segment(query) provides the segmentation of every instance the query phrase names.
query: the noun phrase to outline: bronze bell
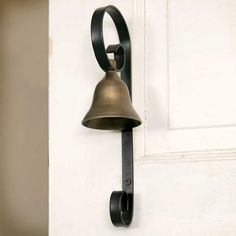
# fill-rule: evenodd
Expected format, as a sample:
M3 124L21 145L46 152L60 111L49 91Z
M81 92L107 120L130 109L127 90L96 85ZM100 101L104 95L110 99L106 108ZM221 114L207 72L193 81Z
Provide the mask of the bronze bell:
M90 109L85 116L82 122L84 126L95 129L110 130L123 130L141 125L141 120L139 116L132 106L130 95L126 83L122 81L114 70L108 70L105 76L96 86L92 104Z

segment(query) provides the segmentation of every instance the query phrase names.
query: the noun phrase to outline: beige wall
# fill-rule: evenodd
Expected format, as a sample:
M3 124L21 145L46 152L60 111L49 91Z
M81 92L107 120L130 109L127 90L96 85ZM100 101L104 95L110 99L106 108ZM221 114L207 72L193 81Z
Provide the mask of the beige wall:
M43 236L48 235L47 231L48 225L48 0L42 0L38 1L32 0L0 0L0 236Z

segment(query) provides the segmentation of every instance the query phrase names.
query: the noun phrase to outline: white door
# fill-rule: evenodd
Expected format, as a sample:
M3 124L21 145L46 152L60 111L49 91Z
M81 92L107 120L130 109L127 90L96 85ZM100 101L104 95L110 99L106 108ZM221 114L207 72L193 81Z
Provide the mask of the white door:
M97 0L93 1L63 0L50 0L50 155L50 236L91 236L100 235L107 236L116 235L155 236L236 236L236 92L236 2L231 0L147 0L119 1ZM101 131L87 129L81 126L81 121L90 106L95 85L105 75L98 65L94 55L90 38L90 22L94 9L110 4L117 6L125 17L132 38L133 60L133 102L143 121L142 126L134 129L135 212L132 225L128 228L116 228L111 224L109 214L109 198L112 191L121 189L121 140L119 132ZM107 16L104 25L106 44L118 42L113 22Z

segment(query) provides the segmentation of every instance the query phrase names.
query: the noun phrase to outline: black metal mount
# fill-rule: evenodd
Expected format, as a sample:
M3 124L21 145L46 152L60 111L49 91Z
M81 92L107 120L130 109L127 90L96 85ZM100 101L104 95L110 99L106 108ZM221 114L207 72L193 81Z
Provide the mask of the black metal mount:
M100 66L105 72L111 69L121 72L121 79L126 83L132 99L131 66L131 45L129 33L126 23L121 13L116 7L110 5L108 6L96 9L92 17L91 26L91 35L94 52L97 60ZM126 130L122 130L122 191L113 191L110 198L110 215L112 223L116 226L129 226L131 223L133 215L133 201L134 195L133 187L134 189L133 166L133 133L132 128ZM118 34L120 42L119 44L109 45L106 50L103 37L103 20L105 12L109 14L115 24ZM112 65L109 60L107 53L114 53L114 59L116 62L116 66Z

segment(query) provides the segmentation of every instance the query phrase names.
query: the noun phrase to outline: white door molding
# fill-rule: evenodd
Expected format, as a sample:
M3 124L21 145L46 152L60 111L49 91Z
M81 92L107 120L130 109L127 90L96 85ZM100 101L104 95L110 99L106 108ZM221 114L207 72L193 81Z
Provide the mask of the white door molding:
M235 88L234 78L236 73L234 69L236 54L236 47L229 44L230 37L236 38L236 25L232 22L233 13L230 9L236 4L229 1L215 3L211 0L199 2L193 5L189 5L181 1L163 0L158 1L146 0L133 1L133 26L132 30L133 52L133 88L134 104L141 116L143 121L142 127L135 130L135 157L138 162L146 161L165 162L219 160L236 159L236 125L234 121L236 121L236 96L231 88ZM208 67L201 63L205 56L208 62L210 57L212 61ZM226 13L231 14L230 23L222 22L226 17ZM206 40L212 36L218 40L210 42ZM217 57L222 57L215 60L211 57L214 51ZM183 70L185 66L195 65L194 68ZM202 11L200 15L204 18L199 20L197 11ZM204 14L203 6L208 9L208 15ZM219 25L214 28L214 19ZM225 37L220 38L223 29ZM197 81L195 74L198 74L199 81ZM204 39L204 33L209 34ZM218 63L222 68L217 68ZM199 49L197 53L194 48Z

